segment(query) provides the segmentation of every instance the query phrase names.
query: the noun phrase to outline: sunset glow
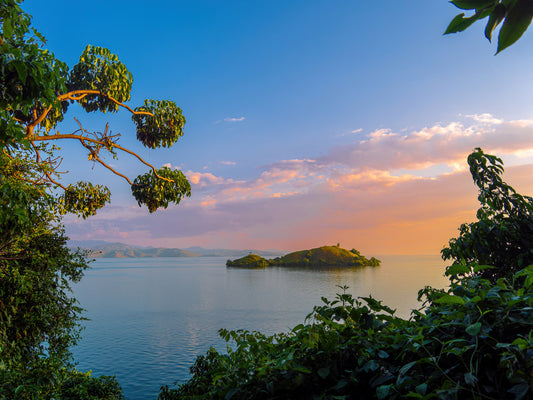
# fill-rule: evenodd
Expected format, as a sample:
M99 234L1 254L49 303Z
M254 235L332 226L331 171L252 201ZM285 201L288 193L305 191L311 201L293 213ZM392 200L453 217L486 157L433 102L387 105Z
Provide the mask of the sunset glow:
M66 156L63 165L75 177L109 185L114 196L111 204L87 220L65 217L67 233L73 240L96 239L137 245L185 248L189 246L294 250L338 243L345 248L359 248L363 254L437 254L463 223L474 220L478 196L467 167L466 158L476 146L503 159L506 167L504 179L524 195L533 193L533 89L531 81L519 78L531 70L530 33L517 45L494 57L494 49L476 29L457 36L441 36L456 10L446 2L415 1L408 4L391 0L381 3L298 1L269 6L248 2L208 2L202 6L189 2L163 2L152 8L136 3L126 12L117 5L105 3L107 11L86 30L66 37L60 29L59 15L50 3L30 0L25 2L37 28L48 38L48 47L72 64L86 43L109 46L131 69L134 79L134 103L147 96L169 98L181 106L187 120L184 137L171 149L153 152L137 147L154 165L182 169L192 184L192 197L153 215L136 206L125 183L94 165L78 163L84 152ZM99 117L91 123L96 130L107 122L127 145L136 146L129 117L118 114ZM125 158L116 162L116 169L137 174L139 166ZM75 123L68 115L60 130L71 130ZM82 12L81 5L72 4L72 16Z

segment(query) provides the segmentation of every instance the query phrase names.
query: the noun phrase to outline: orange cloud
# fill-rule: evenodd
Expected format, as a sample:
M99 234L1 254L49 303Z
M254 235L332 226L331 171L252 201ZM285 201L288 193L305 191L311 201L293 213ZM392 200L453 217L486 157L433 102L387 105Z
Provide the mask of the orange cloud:
M68 220L69 234L78 240L89 232L101 232L101 239L112 241L127 231L129 243L180 246L209 243L214 247L248 247L292 250L340 242L343 247L356 247L366 254L437 254L450 238L457 235L457 229L461 223L474 220L477 207L477 193L467 168L466 157L476 146L503 158L506 163L505 179L521 193L533 193L533 143L533 121L504 121L489 114L467 116L467 121L438 124L409 132L399 133L384 129L374 131L362 140L330 149L322 157L303 159L281 160L260 168L256 175L246 180L237 180L210 172L187 171L186 175L194 186L193 196L178 206L152 215L141 209L114 205L104 208L100 214L82 223Z

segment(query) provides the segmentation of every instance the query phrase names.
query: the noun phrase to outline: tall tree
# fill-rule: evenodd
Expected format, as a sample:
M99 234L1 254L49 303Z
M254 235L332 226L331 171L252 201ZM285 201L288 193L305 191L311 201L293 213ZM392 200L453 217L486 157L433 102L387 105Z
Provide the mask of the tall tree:
M87 153L89 161L100 164L127 181L139 205L145 204L151 212L190 195L190 185L182 172L168 168L156 168L138 154L119 144L119 135L113 135L107 125L101 132L89 132L78 119L78 129L69 133L60 133L58 126L71 106L78 105L87 112L113 113L123 110L130 113L137 132L137 139L148 148L170 147L182 136L185 119L173 101L146 100L138 107L133 108L128 105L132 84L132 75L115 55L100 47L87 46L76 65L70 69L45 48L45 38L31 27L31 17L20 8L21 0L0 0L0 398L35 399L123 399L119 384L112 378L93 378L72 369L69 347L77 341L82 310L70 293L72 283L80 280L87 265L82 253L68 250L61 220L61 213L72 212L84 218L92 215L110 199L110 192L106 187L86 182L65 186L59 180L60 148L56 145L64 140L76 140ZM148 167L148 172L133 179L107 163L102 154L116 156L126 152Z
M38 400L43 399L123 399L120 387L114 378L95 378L72 369L70 347L76 343L80 329L79 325L82 310L71 293L71 285L80 280L87 265L83 253L70 250L66 245L67 238L61 225L55 198L47 192L46 187L32 184L36 174L35 160L16 157L0 157L0 399Z
M173 102L165 100L145 100L143 105L133 108L126 104L130 97L132 85L132 75L116 55L101 47L87 46L76 65L70 69L44 47L45 41L42 35L31 27L31 17L20 9L21 0L0 0L0 147L3 157L16 158L23 152L32 154L40 174L32 183L36 185L64 189L60 203L62 212L74 212L85 218L93 214L110 199L110 192L106 187L86 182L65 186L57 179L57 169L61 161L55 154L59 148L49 143L57 143L63 140L76 140L87 151L88 160L99 164L127 181L137 202L146 205L151 213L161 207L166 208L170 202L179 203L183 196L190 196L190 184L182 172L165 167L157 169L138 154L119 144L119 135L112 135L108 125L100 132L90 132L77 120L78 130L68 133L60 133L57 128L69 108L75 103L88 113L94 112L113 113L123 110L130 113L137 132L136 138L147 148L171 147L182 135L185 121L180 108ZM131 154L148 167L149 171L133 180L110 165L101 157L105 152L116 158L119 153Z
M498 36L497 54L514 43L522 36L529 26L533 17L533 1L529 0L454 0L450 2L462 10L474 11L474 14L468 17L463 13L458 14L450 23L445 32L445 34L455 33L463 31L470 27L476 21L488 18L484 33L487 39L491 41L494 32L502 23Z

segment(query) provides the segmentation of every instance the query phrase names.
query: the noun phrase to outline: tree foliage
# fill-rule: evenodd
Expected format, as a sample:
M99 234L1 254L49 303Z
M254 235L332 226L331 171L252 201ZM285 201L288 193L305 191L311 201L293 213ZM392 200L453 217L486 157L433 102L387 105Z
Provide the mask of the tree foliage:
M498 36L497 54L514 43L522 36L529 26L533 17L533 2L530 0L454 0L450 2L462 10L470 10L475 13L467 18L464 13L458 14L450 23L446 29L445 34L455 33L463 31L470 27L476 21L488 18L484 33L486 38L490 41L495 30L501 25Z
M181 171L157 169L137 154L119 144L120 134L112 135L108 125L102 131L88 132L77 119L79 129L70 133L61 133L57 128L70 106L77 104L88 113L94 112L113 113L123 110L130 112L137 131L137 139L148 148L170 147L182 136L185 120L180 109L173 101L145 100L143 106L132 108L125 103L130 100L133 76L121 61L107 49L89 45L82 53L77 64L70 69L44 47L44 38L32 28L30 16L23 12L19 6L20 0L0 0L0 148L3 157L20 157L20 153L31 153L35 160L35 165L41 173L40 177L34 180L34 184L63 189L62 211L75 213L84 218L91 215L110 200L110 191L103 186L82 182L66 187L59 182L56 172L62 159L53 155L60 149L56 146L48 146L47 151L43 151L42 143L56 143L62 140L77 140L83 148L87 150L88 160L101 165L128 182L139 205L146 204L151 213L161 207L166 208L170 202L179 203L182 198L190 195L190 184ZM126 174L121 173L105 161L106 154L116 158L119 152L130 154L149 168L149 172L132 181Z
M504 171L502 160L492 155L485 154L481 149L477 148L467 159L474 182L479 189L478 199L481 205L477 212L477 221L461 225L459 237L450 240L449 247L442 249L442 255L445 260L453 260L453 265L449 268L447 273L451 276L466 275L474 272L466 265L488 265L492 268L477 269L476 273L495 283L501 277L508 278L518 271L533 263L533 197L519 195L513 188L503 181L501 176Z
M2 157L0 161L0 393L1 399L122 399L121 389L114 378L94 378L76 371L72 368L70 348L78 339L82 311L71 292L71 285L81 279L87 266L83 253L68 249L54 198L43 188L26 181L35 173L30 160ZM80 386L74 391L73 384Z

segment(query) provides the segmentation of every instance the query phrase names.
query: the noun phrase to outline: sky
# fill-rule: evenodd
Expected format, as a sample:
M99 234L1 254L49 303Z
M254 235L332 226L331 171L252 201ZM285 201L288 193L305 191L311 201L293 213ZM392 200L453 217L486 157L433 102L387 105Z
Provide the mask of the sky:
M68 237L76 240L97 239L143 246L274 249L292 251L338 243L345 248L355 248L369 256L391 254L437 254L457 232L461 223L474 221L478 194L467 169L466 158L476 146L503 159L506 167L504 179L522 194L533 194L533 82L531 76L533 33L528 32L514 45L495 56L496 45L484 38L481 22L461 34L443 36L448 22L461 11L445 0L384 0L377 2L347 0L235 1L231 0L103 1L26 0L21 7L33 16L33 24L47 39L47 48L72 68L87 44L105 47L118 56L134 77L131 106L140 105L145 98L176 101L187 121L182 138L170 149L146 150L135 140L135 129L128 112L95 115L70 110L58 130L63 133L77 129L73 117L78 117L86 129L102 131L108 122L113 133L121 133L120 144L137 152L157 167L166 166L182 170L191 182L193 196L152 214L137 205L126 182L86 160L87 153L73 143L61 143L65 184L84 179L110 187L113 202L85 221L68 215L64 221ZM146 170L135 160L123 153L117 160L107 159L115 168L133 178Z

